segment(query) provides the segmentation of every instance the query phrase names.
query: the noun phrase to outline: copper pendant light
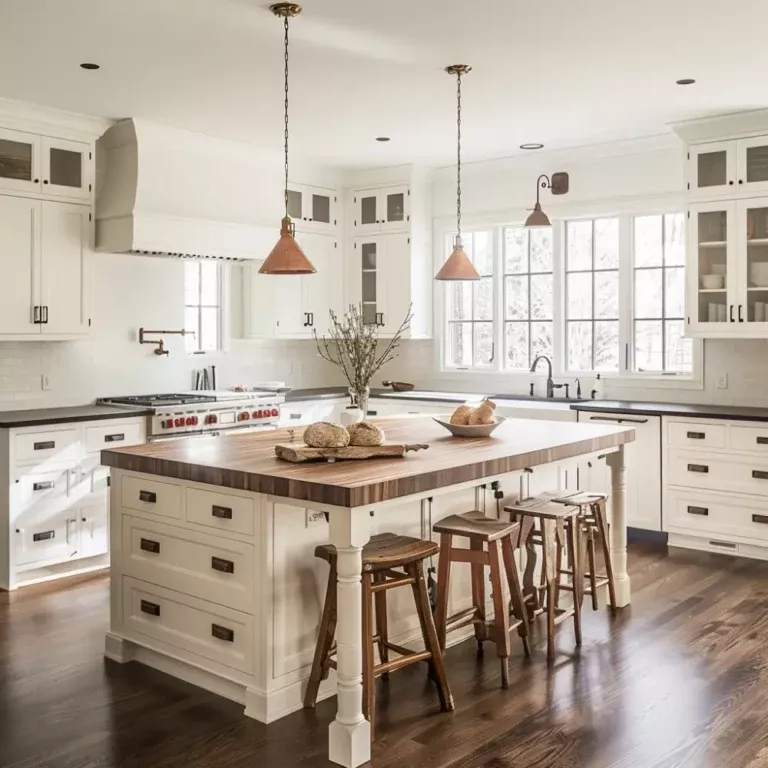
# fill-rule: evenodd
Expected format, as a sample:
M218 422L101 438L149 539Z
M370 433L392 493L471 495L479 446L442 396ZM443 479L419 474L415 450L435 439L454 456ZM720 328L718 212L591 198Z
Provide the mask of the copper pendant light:
M527 228L532 228L547 227L551 226L550 219L542 209L539 198L540 193L540 189L550 189L553 195L559 195L567 193L569 188L569 177L568 173L563 172L553 173L551 179L545 174L540 175L537 181L537 196L535 205L533 210L527 219L524 226Z
M258 271L262 274L291 275L314 274L316 270L295 239L295 228L288 214L288 173L289 141L288 118L288 43L289 19L301 13L303 8L295 3L281 2L269 7L276 16L284 18L285 75L284 88L285 93L284 112L285 189L284 193L285 215L281 223L280 238Z
M480 276L464 250L461 235L461 81L462 75L471 71L471 66L460 64L447 67L446 72L457 77L457 233L454 239L453 250L449 257L438 272L434 279L438 281L457 281L480 280Z

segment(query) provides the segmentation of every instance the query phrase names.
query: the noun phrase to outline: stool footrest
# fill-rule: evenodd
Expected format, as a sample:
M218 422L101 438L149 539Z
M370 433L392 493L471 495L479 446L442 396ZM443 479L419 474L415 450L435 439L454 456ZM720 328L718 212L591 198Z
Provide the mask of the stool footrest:
M401 656L397 659L374 666L374 676L377 677L390 672L412 664L424 661L430 661L432 658L432 653L428 651L415 652L404 649L408 654Z
M453 615L446 620L446 632L449 632L471 623L479 621L476 608L472 607Z
M389 589L415 584L415 578L407 576L398 573L397 578L393 577L386 581L373 583L370 589L371 593L375 593L385 591Z

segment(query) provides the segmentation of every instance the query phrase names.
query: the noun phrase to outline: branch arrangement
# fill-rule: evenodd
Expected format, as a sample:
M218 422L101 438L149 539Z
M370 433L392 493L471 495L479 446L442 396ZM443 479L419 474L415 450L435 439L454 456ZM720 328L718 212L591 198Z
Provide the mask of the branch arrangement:
M330 313L329 339L313 331L319 355L324 359L340 368L353 391L362 392L369 386L374 376L383 366L397 357L396 351L400 344L404 332L409 328L412 317L412 310L410 306L403 321L381 354L377 354L379 339L379 325L364 323L362 305L352 305L341 319L332 309Z

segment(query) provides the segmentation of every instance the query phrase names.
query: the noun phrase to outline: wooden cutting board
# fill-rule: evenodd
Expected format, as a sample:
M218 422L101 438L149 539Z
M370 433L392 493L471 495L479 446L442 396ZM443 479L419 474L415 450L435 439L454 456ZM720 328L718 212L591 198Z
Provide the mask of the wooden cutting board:
M341 448L314 448L301 443L290 443L275 445L275 452L278 458L296 463L324 460L330 462L338 460L356 460L391 457L405 457L407 452L428 449L430 445L424 444L386 444L379 446L349 446Z

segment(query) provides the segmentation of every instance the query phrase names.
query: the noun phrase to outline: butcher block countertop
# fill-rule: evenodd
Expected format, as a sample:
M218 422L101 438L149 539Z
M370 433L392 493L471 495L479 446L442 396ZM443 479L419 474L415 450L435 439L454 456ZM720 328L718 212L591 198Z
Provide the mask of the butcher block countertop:
M294 464L276 459L274 445L289 441L288 429L214 437L197 437L102 451L102 464L120 469L348 508L363 506L495 476L615 447L634 440L634 429L594 424L507 419L490 438L464 439L454 438L427 416L399 416L372 420L385 430L388 442L429 444L429 449L401 458L328 463Z

